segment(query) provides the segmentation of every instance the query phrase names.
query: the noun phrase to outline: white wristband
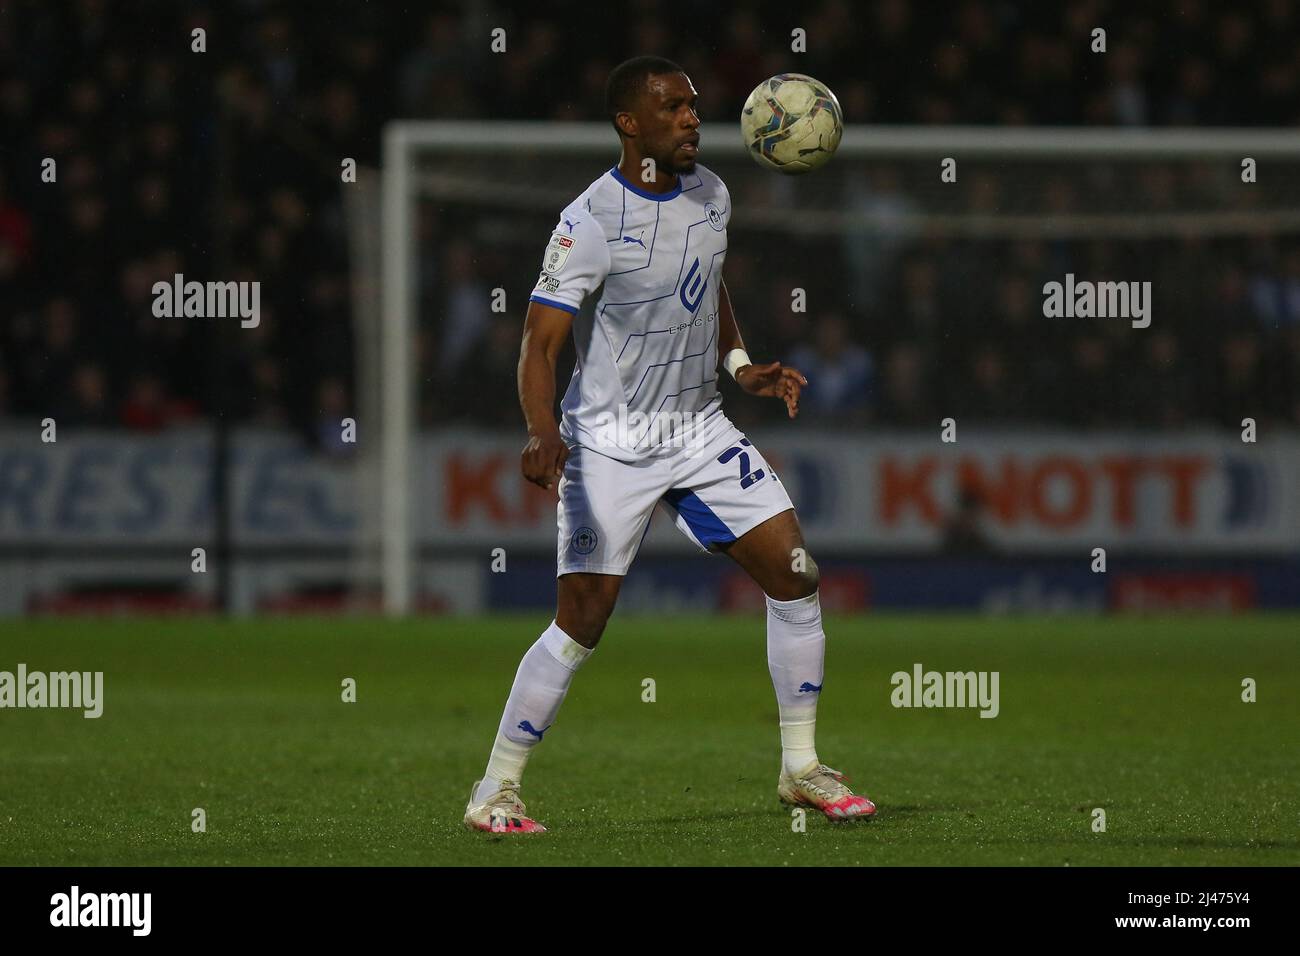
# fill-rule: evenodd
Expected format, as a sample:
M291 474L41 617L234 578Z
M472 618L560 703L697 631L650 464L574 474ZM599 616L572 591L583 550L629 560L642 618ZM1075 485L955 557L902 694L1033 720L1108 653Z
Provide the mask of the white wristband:
M738 370L744 366L752 364L752 362L746 351L741 348L737 348L730 351L724 358L723 367L734 379Z

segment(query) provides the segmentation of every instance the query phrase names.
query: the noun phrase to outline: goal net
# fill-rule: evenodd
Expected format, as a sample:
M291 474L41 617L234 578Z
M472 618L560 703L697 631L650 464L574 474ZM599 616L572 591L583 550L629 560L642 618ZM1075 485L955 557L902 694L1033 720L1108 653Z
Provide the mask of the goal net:
M1289 335L1287 289L1300 286L1300 134L1289 131L929 128L848 128L835 159L811 175L788 178L762 169L747 157L734 128L705 124L700 161L726 180L733 200L726 277L751 353L763 354L834 313L862 338L929 349L943 361L961 359L981 331L1008 344L991 386L1008 407L991 404L990 422L1012 428L1125 427L1148 396L1118 388L1125 375L1102 370L1097 391L1074 406L1035 402L1024 380L1036 356L1064 346L1044 329L1044 278L1152 283L1152 333L1172 329L1175 346L1212 365L1225 323L1253 323L1266 344ZM394 122L386 128L382 177L382 255L357 262L358 280L380 287L382 310L357 314L367 341L357 381L377 395L381 444L374 466L379 507L361 537L378 542L384 606L393 614L412 610L425 586L455 556L490 562L496 549L553 550L553 498L489 486L517 464L523 434L512 384L521 320L540 265L542 249L561 209L620 158L614 133L605 123ZM925 400L912 409L896 395L873 420L878 428L938 427ZM441 456L469 429L503 436L490 455L450 466ZM1131 338L1142 320L1097 320L1098 335L1115 341L1119 367L1146 345ZM1176 404L1142 423L1166 432L1184 421ZM561 359L557 398L572 365L571 353ZM491 522L494 513L538 520Z

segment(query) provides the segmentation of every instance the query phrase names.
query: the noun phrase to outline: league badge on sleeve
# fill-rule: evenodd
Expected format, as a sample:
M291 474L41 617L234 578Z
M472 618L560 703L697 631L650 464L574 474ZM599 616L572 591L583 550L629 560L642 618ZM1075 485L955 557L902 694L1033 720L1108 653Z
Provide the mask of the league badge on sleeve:
M558 234L553 235L547 247L544 259L544 271L554 274L562 269L576 241L571 237Z
M721 212L715 203L710 201L705 204L706 215L708 223L713 230L721 232L724 228Z

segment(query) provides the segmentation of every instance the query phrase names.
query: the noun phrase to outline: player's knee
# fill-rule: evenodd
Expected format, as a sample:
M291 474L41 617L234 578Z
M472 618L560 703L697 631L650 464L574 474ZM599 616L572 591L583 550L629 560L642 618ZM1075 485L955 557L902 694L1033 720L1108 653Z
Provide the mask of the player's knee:
M597 645L604 631L608 618L608 613L603 614L586 611L586 612L568 616L563 620L556 619L559 626L575 641L584 647L591 649Z
M800 576L800 583L804 590L805 596L813 593L818 590L820 583L819 569L815 561L809 556L807 566Z
M818 590L820 582L818 566L810 557L806 567L795 574L794 588L798 591L797 597L805 597L812 594Z
M614 598L605 588L575 586L562 589L557 614L557 625L575 641L585 647L594 648L602 635L614 606Z
M818 566L811 556L807 555L804 561L784 574L768 593L774 600L794 600L809 596L818 590L820 581Z

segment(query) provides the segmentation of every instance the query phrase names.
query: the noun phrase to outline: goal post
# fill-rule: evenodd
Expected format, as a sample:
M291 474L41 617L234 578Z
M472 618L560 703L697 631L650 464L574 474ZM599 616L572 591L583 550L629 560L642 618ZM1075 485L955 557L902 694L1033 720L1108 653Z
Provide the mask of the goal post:
M395 121L385 128L383 142L382 193L382 324L380 340L381 384L381 567L382 607L387 615L404 615L412 611L414 540L410 524L412 491L411 452L415 397L413 390L413 336L414 288L412 277L416 253L413 230L411 147L420 137L419 126ZM424 135L431 142L437 141L426 127Z
M1300 234L1300 131L1254 129L1133 129L994 127L847 127L834 161L807 177L782 177L750 163L733 123L705 124L700 160L725 178L737 206L732 232L844 242L847 258L864 248L884 271L894 259L879 257L881 241L902 245L919 236L970 240L1042 239L1147 241L1192 236L1234 240ZM380 510L382 607L390 615L411 613L417 593L417 521L415 488L417 279L419 202L437 203L436 216L455 206L457 222L477 216L518 221L518 228L505 230L518 245L520 273L529 273L555 217L619 152L608 123L420 121L392 121L384 129L382 159L382 271L380 349ZM956 182L941 180L941 162L956 160ZM1248 159L1263 168L1246 185L1243 168Z

